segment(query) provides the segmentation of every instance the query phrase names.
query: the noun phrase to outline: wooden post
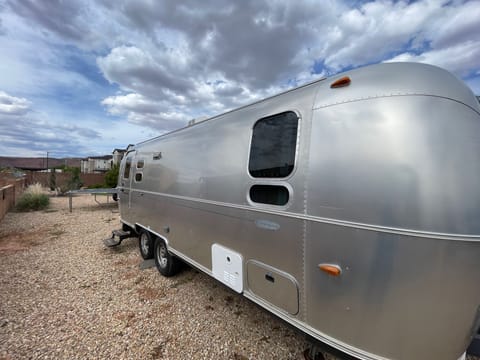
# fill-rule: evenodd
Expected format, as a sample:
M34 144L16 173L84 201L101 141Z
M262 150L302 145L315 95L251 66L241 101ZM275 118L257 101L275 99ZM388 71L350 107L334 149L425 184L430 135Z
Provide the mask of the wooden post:
M69 193L69 210L71 214L72 211L72 193Z

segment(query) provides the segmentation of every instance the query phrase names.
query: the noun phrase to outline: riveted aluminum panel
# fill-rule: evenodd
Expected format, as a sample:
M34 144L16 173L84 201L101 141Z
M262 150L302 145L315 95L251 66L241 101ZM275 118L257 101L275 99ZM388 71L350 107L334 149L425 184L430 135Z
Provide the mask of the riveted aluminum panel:
M480 255L480 190L478 184L480 169L480 118L478 113L457 101L433 96L394 96L340 104L315 110L312 122L312 136L308 185L307 213L313 218L307 224L306 264L307 322L327 335L368 352L390 359L457 359L468 345L480 298L480 274L478 262ZM318 270L319 263L336 263L344 270L340 277L332 277Z
M464 352L470 341L480 299L478 260L480 256L480 243L415 237L385 232L353 228L338 225L309 222L306 267L307 311L307 323L331 337L387 359L407 359L412 360L435 359L441 360L456 359ZM337 264L343 268L342 276L332 277L319 270L318 264L326 262Z
M480 235L480 193L478 183L480 171L480 115L468 107L452 100L437 97L415 96L397 96L342 104L316 110L312 124L312 143L311 148L308 199L308 211L309 215L367 224L431 232L473 235Z

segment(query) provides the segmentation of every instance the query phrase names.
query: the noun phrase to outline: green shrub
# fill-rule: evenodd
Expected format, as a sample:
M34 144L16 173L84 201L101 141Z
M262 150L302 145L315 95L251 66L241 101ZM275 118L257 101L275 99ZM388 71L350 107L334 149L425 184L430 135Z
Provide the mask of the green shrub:
M120 165L116 164L106 173L105 178L105 186L108 188L113 188L117 186L117 182L119 173L119 166Z
M50 200L48 195L44 193L42 188L40 184L35 184L29 186L26 190L20 197L15 208L19 211L41 210L47 208L49 205Z
M88 189L95 189L104 188L104 184L96 184L88 186Z

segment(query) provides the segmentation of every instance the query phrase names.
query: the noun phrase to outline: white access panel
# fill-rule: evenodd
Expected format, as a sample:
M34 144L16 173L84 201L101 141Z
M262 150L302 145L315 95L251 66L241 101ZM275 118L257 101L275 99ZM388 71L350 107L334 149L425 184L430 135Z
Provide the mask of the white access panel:
M218 244L212 244L212 271L215 278L235 291L239 293L243 292L243 259L241 255Z

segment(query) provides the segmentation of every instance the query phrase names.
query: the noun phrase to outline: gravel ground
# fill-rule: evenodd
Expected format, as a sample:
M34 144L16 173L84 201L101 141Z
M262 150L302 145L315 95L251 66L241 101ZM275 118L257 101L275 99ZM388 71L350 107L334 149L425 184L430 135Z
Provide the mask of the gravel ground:
M51 210L31 213L9 213L0 224L0 359L235 359L303 359L302 351L307 347L304 337L270 314L202 273L189 268L173 278L162 277L155 268L140 270L139 265L142 261L138 252L136 239L127 239L117 248L105 248L101 240L119 226L119 215L115 204L99 206L90 195L73 198L74 212L68 213L68 198L51 198ZM327 354L326 360L336 360Z
M0 224L0 358L9 359L224 359L303 359L302 352L307 346L303 337L262 309L202 273L189 269L172 278L162 277L155 268L140 270L139 265L142 261L138 251L136 239L127 239L117 248L104 248L102 241L114 229L119 228L119 216L115 206L98 206L90 195L73 198L73 213L68 213L68 198L52 198L51 210L45 212L9 213Z

